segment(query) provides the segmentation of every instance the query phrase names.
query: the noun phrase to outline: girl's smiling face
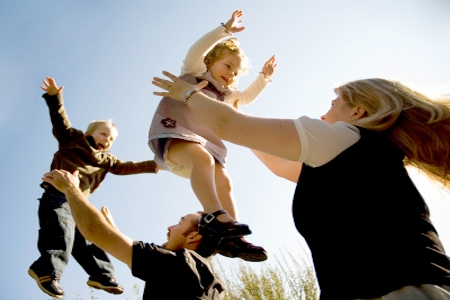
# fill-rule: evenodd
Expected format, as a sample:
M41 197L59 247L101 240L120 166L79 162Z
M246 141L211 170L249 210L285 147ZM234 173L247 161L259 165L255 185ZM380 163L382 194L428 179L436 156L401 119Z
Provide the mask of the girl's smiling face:
M214 62L209 68L212 77L220 84L224 87L227 87L234 82L236 77L238 76L240 71L242 67L242 61L241 57L233 53L231 53Z

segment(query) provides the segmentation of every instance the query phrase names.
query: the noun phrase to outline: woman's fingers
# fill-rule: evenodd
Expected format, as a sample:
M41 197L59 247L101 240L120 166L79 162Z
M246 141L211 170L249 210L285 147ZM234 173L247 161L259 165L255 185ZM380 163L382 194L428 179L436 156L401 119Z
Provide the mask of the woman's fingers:
M179 81L178 77L166 71L161 72L166 76L170 78L172 81L157 77L154 77L152 83L154 85L164 89L168 90L171 84L177 82L178 79Z
M164 75L175 81L179 78L178 77L174 75L167 71L162 71L163 75Z
M153 77L152 84L166 91L153 92L154 95L161 96L167 96L179 101L183 101L185 93L190 89L194 89L198 91L205 87L209 82L205 80L195 85L189 83L180 79L176 76L166 71L162 71L163 75L167 76L170 80L165 79L158 77Z

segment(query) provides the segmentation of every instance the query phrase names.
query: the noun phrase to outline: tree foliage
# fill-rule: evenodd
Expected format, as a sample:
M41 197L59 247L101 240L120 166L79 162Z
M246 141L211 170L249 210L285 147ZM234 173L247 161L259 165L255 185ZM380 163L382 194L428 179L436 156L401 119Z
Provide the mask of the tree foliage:
M226 274L221 264L217 261L221 274L226 286L226 295L224 300L290 300L294 299L311 300L315 300L319 299L319 291L313 266L304 259L294 257L291 253L284 251L279 256L275 256L275 265L262 262L258 271L253 268L250 263L238 260L235 265L231 267L231 274Z

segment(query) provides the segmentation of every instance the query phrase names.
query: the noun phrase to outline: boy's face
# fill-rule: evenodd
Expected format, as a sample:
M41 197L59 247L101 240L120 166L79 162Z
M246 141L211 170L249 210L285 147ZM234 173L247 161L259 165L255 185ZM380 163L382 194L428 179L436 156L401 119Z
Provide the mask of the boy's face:
M241 70L242 60L237 54L232 53L227 55L221 59L216 61L208 68L211 73L212 77L217 81L224 87L226 87L233 83L238 75L239 71Z
M110 124L108 123L103 123L98 126L93 133L89 134L90 133L86 133L87 136L90 135L92 136L94 140L98 150L105 151L109 149L111 147L115 140L118 134L117 129Z

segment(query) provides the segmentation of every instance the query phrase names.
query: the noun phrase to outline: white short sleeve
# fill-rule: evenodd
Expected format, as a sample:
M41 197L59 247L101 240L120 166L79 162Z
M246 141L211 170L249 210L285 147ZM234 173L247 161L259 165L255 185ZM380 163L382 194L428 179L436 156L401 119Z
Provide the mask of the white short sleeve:
M314 119L304 116L294 121L302 146L302 152L298 161L302 162L312 167L316 167L324 165L333 159L343 151L357 142L360 138L359 130L353 125L343 122L337 122L333 124L329 124L319 119Z

